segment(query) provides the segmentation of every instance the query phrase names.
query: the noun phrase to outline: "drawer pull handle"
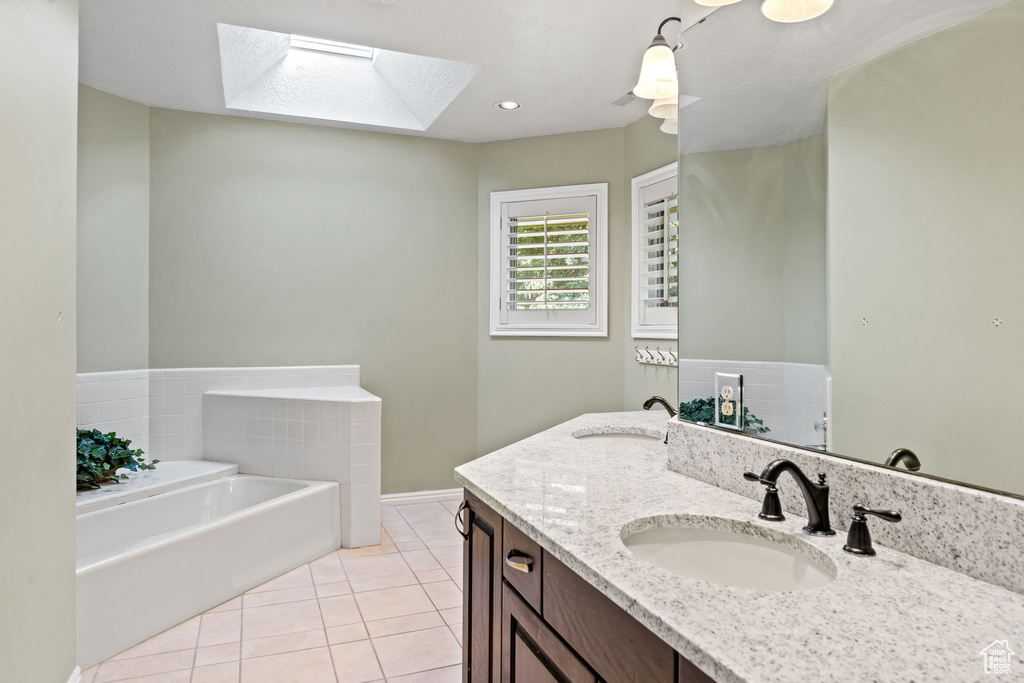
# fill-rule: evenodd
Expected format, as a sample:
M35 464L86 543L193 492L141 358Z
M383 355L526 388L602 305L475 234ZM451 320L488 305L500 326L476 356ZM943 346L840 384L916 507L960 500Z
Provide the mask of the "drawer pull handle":
M456 513L454 523L458 532L465 540L469 540L469 534L465 529L465 522L463 518L463 510L468 509L468 500L463 500ZM461 528L460 526L460 522L462 522Z
M506 559L506 564L510 567L520 572L528 573L532 571L533 558L514 549L508 552Z

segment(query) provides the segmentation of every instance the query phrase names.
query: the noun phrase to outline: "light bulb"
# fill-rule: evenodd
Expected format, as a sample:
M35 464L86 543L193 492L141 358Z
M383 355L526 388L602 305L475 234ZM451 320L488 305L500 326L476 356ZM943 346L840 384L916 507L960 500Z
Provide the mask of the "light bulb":
M639 80L632 93L641 98L654 100L675 97L678 93L678 82L674 54L663 36L659 33L654 39L644 55Z
M679 103L678 96L669 98L659 99L654 101L649 109L649 115L653 117L665 119L672 118L678 118Z
M832 7L834 0L764 0L761 6L762 13L770 20L782 23L796 23L810 20L822 15Z

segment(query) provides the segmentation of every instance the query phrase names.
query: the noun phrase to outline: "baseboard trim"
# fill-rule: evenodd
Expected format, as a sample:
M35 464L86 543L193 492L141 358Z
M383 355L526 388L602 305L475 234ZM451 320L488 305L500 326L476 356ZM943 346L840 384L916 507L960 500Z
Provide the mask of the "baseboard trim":
M81 670L80 666L76 666L72 672L68 680L68 683L79 683L82 681Z
M459 487L452 489L389 494L385 494L381 496L381 504L387 506L402 505L459 500L462 498L463 492Z

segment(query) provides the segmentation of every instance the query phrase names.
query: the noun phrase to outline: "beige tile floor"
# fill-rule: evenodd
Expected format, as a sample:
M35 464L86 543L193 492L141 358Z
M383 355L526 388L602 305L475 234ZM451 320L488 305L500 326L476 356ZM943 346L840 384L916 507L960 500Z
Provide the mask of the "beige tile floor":
M390 683L453 683L460 681L462 602L462 539L452 523L459 501L382 508L382 543L374 547L336 551L272 580L83 672L83 683L357 683L386 680Z

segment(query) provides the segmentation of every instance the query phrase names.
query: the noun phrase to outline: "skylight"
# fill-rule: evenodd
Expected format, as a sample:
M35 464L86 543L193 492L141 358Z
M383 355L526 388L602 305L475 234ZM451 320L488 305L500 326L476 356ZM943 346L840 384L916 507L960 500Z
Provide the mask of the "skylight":
M313 51L369 59L373 58L375 49L370 47L296 35L291 35L290 44L290 49L295 49Z
M480 69L477 65L335 41L226 24L217 24L225 108L284 117L333 121L359 125L418 131L426 130L463 90Z

